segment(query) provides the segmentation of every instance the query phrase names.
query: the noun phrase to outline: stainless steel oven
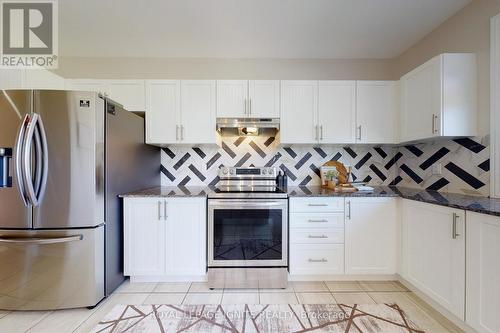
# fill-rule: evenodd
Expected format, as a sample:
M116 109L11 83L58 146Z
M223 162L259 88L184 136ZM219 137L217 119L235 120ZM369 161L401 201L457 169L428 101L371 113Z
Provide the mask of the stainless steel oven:
M276 177L278 171L274 168L225 168L220 169L219 173L220 181L216 188L208 195L208 283L210 288L285 288L287 284L288 272L288 197L286 191L276 186Z
M208 267L286 267L288 263L288 199L216 199L208 202Z

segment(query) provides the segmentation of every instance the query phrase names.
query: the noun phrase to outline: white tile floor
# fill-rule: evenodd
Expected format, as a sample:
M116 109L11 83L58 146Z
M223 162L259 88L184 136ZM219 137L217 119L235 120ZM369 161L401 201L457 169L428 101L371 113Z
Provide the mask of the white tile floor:
M446 332L462 332L399 283L391 281L361 282L290 282L288 289L278 289L210 290L205 283L136 283L132 284L127 281L110 297L102 302L94 309L75 309L59 311L0 312L0 332L16 333L21 332L40 333L38 332L65 333L69 332L88 333L116 304L212 304L216 303L231 304L239 304L243 303L254 304L298 304L340 303L353 304L398 303L408 314L427 333Z

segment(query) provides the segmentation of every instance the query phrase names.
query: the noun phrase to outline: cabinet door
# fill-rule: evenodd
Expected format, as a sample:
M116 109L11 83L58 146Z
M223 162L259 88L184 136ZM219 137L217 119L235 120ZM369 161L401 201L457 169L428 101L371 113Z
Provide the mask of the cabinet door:
M13 89L24 89L25 86L24 81L25 77L24 75L24 71L20 69L0 69L0 89L6 89L4 90Z
M77 79L71 79L66 81L65 89L69 90L78 91L88 91L97 92L107 96L106 85L104 80Z
M435 205L406 200L403 200L403 256L404 274L407 280L442 306L460 318L464 320L465 304L465 216L464 211Z
M209 80L183 80L181 83L181 127L180 138L182 143L197 144L208 144L216 142L215 127L216 116L215 101L216 97L215 90L215 81Z
M61 77L47 70L25 70L25 89L36 89L59 90L65 90L65 80Z
M318 99L319 111L319 117L318 121L319 131L319 142L327 144L332 143L355 143L355 81L319 81L319 95Z
M470 212L467 212L467 289L467 316L466 320L468 324L478 331L487 333L500 332L500 285L498 281L500 274L500 261L497 256L500 252L500 217L492 216Z
M110 98L115 101L123 105L126 110L131 111L146 111L145 100L145 85L143 80L111 80L107 82L107 91Z
M244 80L219 80L217 83L217 117L227 118L234 117L240 118L248 116L248 81Z
M279 106L280 100L279 81L275 80L253 80L248 82L249 88L249 103L248 116L254 118L279 118Z
M124 204L124 274L128 276L154 275L164 275L165 271L165 231L166 221L162 214L164 199L160 198L135 198L129 199L125 198Z
M319 135L317 124L318 98L318 81L281 81L281 88L280 139L282 144L298 144L317 143Z
M397 133L399 125L398 108L399 93L398 82L392 81L357 81L356 86L356 142L369 144L398 143Z
M177 143L180 138L180 81L174 80L155 80L146 82L147 109L146 116L146 142L150 144L168 144Z
M167 241L166 260L167 274L176 275L204 275L206 272L206 198L174 198L167 200Z
M402 110L402 141L408 141L437 136L441 134L440 118L441 98L441 73L440 58L437 57L419 67L401 78Z
M395 198L347 198L346 203L345 242L346 274L396 274L397 252L397 202Z

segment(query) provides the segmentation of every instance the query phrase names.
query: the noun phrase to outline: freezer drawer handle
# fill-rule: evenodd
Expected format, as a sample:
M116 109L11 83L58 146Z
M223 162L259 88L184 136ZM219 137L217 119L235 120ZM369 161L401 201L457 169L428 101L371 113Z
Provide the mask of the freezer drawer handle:
M79 234L79 235L68 236L64 237L46 238L36 237L32 238L24 237L0 237L0 243L28 244L33 244L40 245L49 244L66 243L70 242L83 240L83 235Z

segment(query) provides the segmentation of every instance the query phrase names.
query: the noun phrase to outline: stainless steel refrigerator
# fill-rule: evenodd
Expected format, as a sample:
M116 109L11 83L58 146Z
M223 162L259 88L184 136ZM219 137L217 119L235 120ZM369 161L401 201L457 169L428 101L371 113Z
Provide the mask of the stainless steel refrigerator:
M0 90L0 309L19 310L42 310L94 306L123 282L123 241L121 203L117 194L159 184L160 149L144 145L144 118L122 109L119 105L92 92L58 91Z

